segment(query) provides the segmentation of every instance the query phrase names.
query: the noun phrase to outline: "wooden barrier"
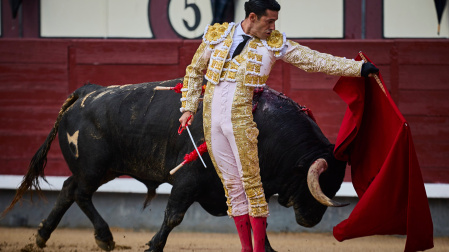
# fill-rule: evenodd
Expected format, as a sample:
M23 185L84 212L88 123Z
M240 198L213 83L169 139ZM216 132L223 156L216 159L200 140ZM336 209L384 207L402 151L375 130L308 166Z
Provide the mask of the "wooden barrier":
M107 86L165 80L181 77L200 42L199 40L132 40L62 39L5 39L0 39L0 163L0 174L24 174L31 158L47 136L66 97L77 88L88 82ZM388 89L400 110L411 126L413 136L424 179L427 183L449 183L449 166L446 162L449 151L449 87L446 75L449 64L449 42L445 40L298 40L297 42L322 52L354 59L359 51L363 51L380 69ZM335 141L346 106L332 89L338 78L318 73L307 73L279 60L273 69L268 82L269 86L284 93L300 104L308 107L313 111L318 123L331 142ZM60 152L56 139L48 157L47 175L62 176L70 174ZM346 181L351 180L348 173Z

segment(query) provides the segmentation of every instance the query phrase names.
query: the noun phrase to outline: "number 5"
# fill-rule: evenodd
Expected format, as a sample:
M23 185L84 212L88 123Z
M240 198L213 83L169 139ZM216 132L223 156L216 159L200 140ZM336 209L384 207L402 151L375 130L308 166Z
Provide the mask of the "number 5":
M175 33L181 37L190 39L199 38L202 36L205 27L212 22L212 8L210 0L169 0L168 13L169 22Z
M193 26L189 26L188 22L184 19L183 18L183 22L188 31L193 31L197 29L200 23L201 19L201 13L199 7L194 3L188 3L188 0L185 0L185 9L190 8L192 8L194 12L195 18L195 22Z

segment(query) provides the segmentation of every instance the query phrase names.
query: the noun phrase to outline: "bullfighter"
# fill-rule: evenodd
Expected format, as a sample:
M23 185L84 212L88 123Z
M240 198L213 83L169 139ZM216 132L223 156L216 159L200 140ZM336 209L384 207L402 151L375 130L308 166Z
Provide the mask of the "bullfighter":
M207 70L205 77L208 81L204 95L203 106L203 128L209 153L218 175L222 181L227 200L228 209L227 214L234 219L242 246L242 251L253 251L251 236L251 228L254 236L254 251L264 251L266 224L266 219L269 215L268 205L263 191L259 168L257 142L258 130L252 114L253 89L264 87L274 64L277 60L282 60L308 72L321 72L331 75L359 77L378 72L378 69L371 64L321 53L287 39L285 34L275 30L275 23L281 6L274 0L250 0L245 3L245 19L238 23L217 23L206 27L202 41L186 71L183 83L181 115L179 120L183 128L192 123L202 90L203 70Z

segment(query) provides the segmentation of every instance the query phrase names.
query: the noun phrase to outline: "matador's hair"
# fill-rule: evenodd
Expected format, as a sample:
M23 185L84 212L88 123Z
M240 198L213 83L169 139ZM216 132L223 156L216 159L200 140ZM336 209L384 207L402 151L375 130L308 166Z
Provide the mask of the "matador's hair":
M274 11L280 11L280 7L279 3L275 0L250 0L246 2L244 6L245 10L245 17L246 19L249 15L249 14L253 12L257 15L257 16L259 20L261 16L266 15L266 10L268 9Z

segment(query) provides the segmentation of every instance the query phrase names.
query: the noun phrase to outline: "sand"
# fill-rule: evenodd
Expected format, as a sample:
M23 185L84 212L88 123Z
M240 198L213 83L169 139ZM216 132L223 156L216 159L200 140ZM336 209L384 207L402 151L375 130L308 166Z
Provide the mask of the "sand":
M405 237L401 236L375 236L350 240L339 243L331 234L313 233L269 233L270 242L273 248L278 251L340 251L344 252L357 251L404 251ZM23 252L40 251L51 252L49 251L68 252L97 251L101 251L95 244L93 229L67 229L59 228L55 230L50 238L47 242L47 247L43 249L39 249L35 244L35 240L36 228L10 228L0 227L0 252L11 251L19 251ZM166 245L164 251L168 252L191 251L210 251L217 252L240 251L240 245L237 234L231 233L224 234L220 233L194 233L172 232L169 237ZM154 232L139 231L116 228L111 228L116 243L116 247L114 251L143 251L149 247L145 244L152 238ZM449 237L440 237L434 239L435 247L427 251L438 252L449 251Z

